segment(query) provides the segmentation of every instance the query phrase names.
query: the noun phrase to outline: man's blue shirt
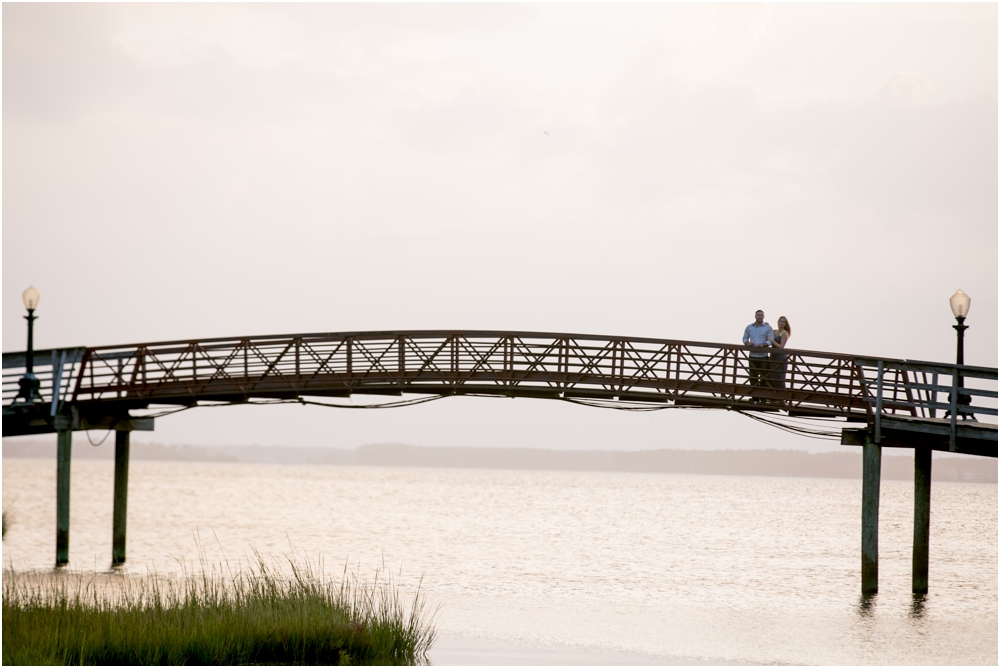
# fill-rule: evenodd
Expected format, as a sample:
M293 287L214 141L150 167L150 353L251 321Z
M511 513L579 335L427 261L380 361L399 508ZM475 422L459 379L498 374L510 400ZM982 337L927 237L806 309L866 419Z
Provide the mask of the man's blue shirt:
M769 338L773 338L773 329L769 324L765 323L758 326L754 322L746 327L743 337L743 344L750 343L756 345L764 344L768 345ZM756 348L751 348L750 357L767 357L768 353L766 349Z

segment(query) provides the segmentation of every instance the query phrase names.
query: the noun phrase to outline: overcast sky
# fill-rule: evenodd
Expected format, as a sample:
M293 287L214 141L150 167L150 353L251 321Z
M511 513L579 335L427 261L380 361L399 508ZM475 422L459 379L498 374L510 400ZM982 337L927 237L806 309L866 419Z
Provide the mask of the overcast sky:
M997 4L892 4L390 5L162 5L4 4L3 17L3 350L23 350L25 332L20 294L31 283L41 291L36 347L95 345L216 336L420 328L519 329L737 342L757 307L791 321L795 348L953 362L955 337L947 298L960 287L972 297L965 361L997 366L998 207ZM429 445L628 449L656 447L813 447L817 445L726 413L624 414L542 401L462 399L376 413L296 407L201 409L157 421L157 431L136 438L164 443L353 446L390 441Z

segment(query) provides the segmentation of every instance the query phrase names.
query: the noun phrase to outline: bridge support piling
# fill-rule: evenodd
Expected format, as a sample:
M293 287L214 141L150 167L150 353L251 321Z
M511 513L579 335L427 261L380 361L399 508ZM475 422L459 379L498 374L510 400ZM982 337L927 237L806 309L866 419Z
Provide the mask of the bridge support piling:
M916 594L922 594L928 591L929 544L932 458L932 450L928 448L914 448L914 525L912 567L912 591Z
M69 425L59 424L67 428L58 430L57 443L57 477L56 542L56 566L60 567L68 564L69 546L70 506L70 471L72 447L72 431Z
M881 447L870 435L865 440L863 448L862 528L862 593L871 594L878 592L878 523L880 491Z
M118 566L124 564L126 559L126 527L130 438L130 430L116 430L115 448L114 500L113 505L113 535L112 566Z

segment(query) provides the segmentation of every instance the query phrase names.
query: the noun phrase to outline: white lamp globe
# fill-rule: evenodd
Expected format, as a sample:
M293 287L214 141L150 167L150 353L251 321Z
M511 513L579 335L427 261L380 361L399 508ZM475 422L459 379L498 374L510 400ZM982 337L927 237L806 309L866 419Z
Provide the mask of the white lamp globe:
M40 298L40 293L33 286L29 286L29 288L24 291L22 296L24 305L28 310L34 310L38 305Z
M956 318L964 318L968 314L971 302L971 298L960 289L950 298L951 310Z

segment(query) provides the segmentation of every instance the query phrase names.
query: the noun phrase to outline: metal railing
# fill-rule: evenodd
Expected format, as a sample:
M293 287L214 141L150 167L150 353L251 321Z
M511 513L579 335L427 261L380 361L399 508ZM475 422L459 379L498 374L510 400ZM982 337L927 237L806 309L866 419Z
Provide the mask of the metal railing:
M87 350L85 347L70 348L34 351L33 370L39 382L39 391L46 404L50 404L50 413L54 418L63 402L72 401L72 390L79 376L80 364ZM19 381L26 373L26 357L24 352L3 353L2 366L2 383L3 405L11 405L16 401L19 390Z
M743 346L672 340L522 332L475 332L427 331L405 332L326 334L206 340L89 348L83 353L70 396L71 402L121 402L133 405L164 404L191 404L198 401L244 401L252 397L343 396L358 393L486 394L618 399L658 403L685 402L723 406L735 403L776 402L793 409L816 410L835 416L864 415L868 412L856 366L850 356L793 350L782 351L782 359L766 357L750 363L749 350ZM16 393L16 382L4 387L4 404L9 404ZM35 369L41 379L45 370Z
M585 401L613 401L702 406L743 410L784 410L794 415L842 418L870 423L879 431L883 417L941 420L947 412L953 426L972 417L997 415L997 369L884 359L786 349L753 359L745 346L675 340L525 332L453 331L398 331L227 338L36 352L35 371L47 398L57 389L61 401L77 404L112 403L124 409L161 405L195 405L199 402L245 402L256 398L287 399L310 396L349 396L353 394L475 394L542 397ZM17 396L17 368L24 365L24 353L4 353L3 403L10 406Z
M875 443L881 442L883 418L900 418L914 421L946 423L951 449L955 449L956 436L959 425L982 418L995 425L998 412L997 401L998 395L997 388L998 370L994 368L925 362L855 357L860 369L869 403L873 407Z

